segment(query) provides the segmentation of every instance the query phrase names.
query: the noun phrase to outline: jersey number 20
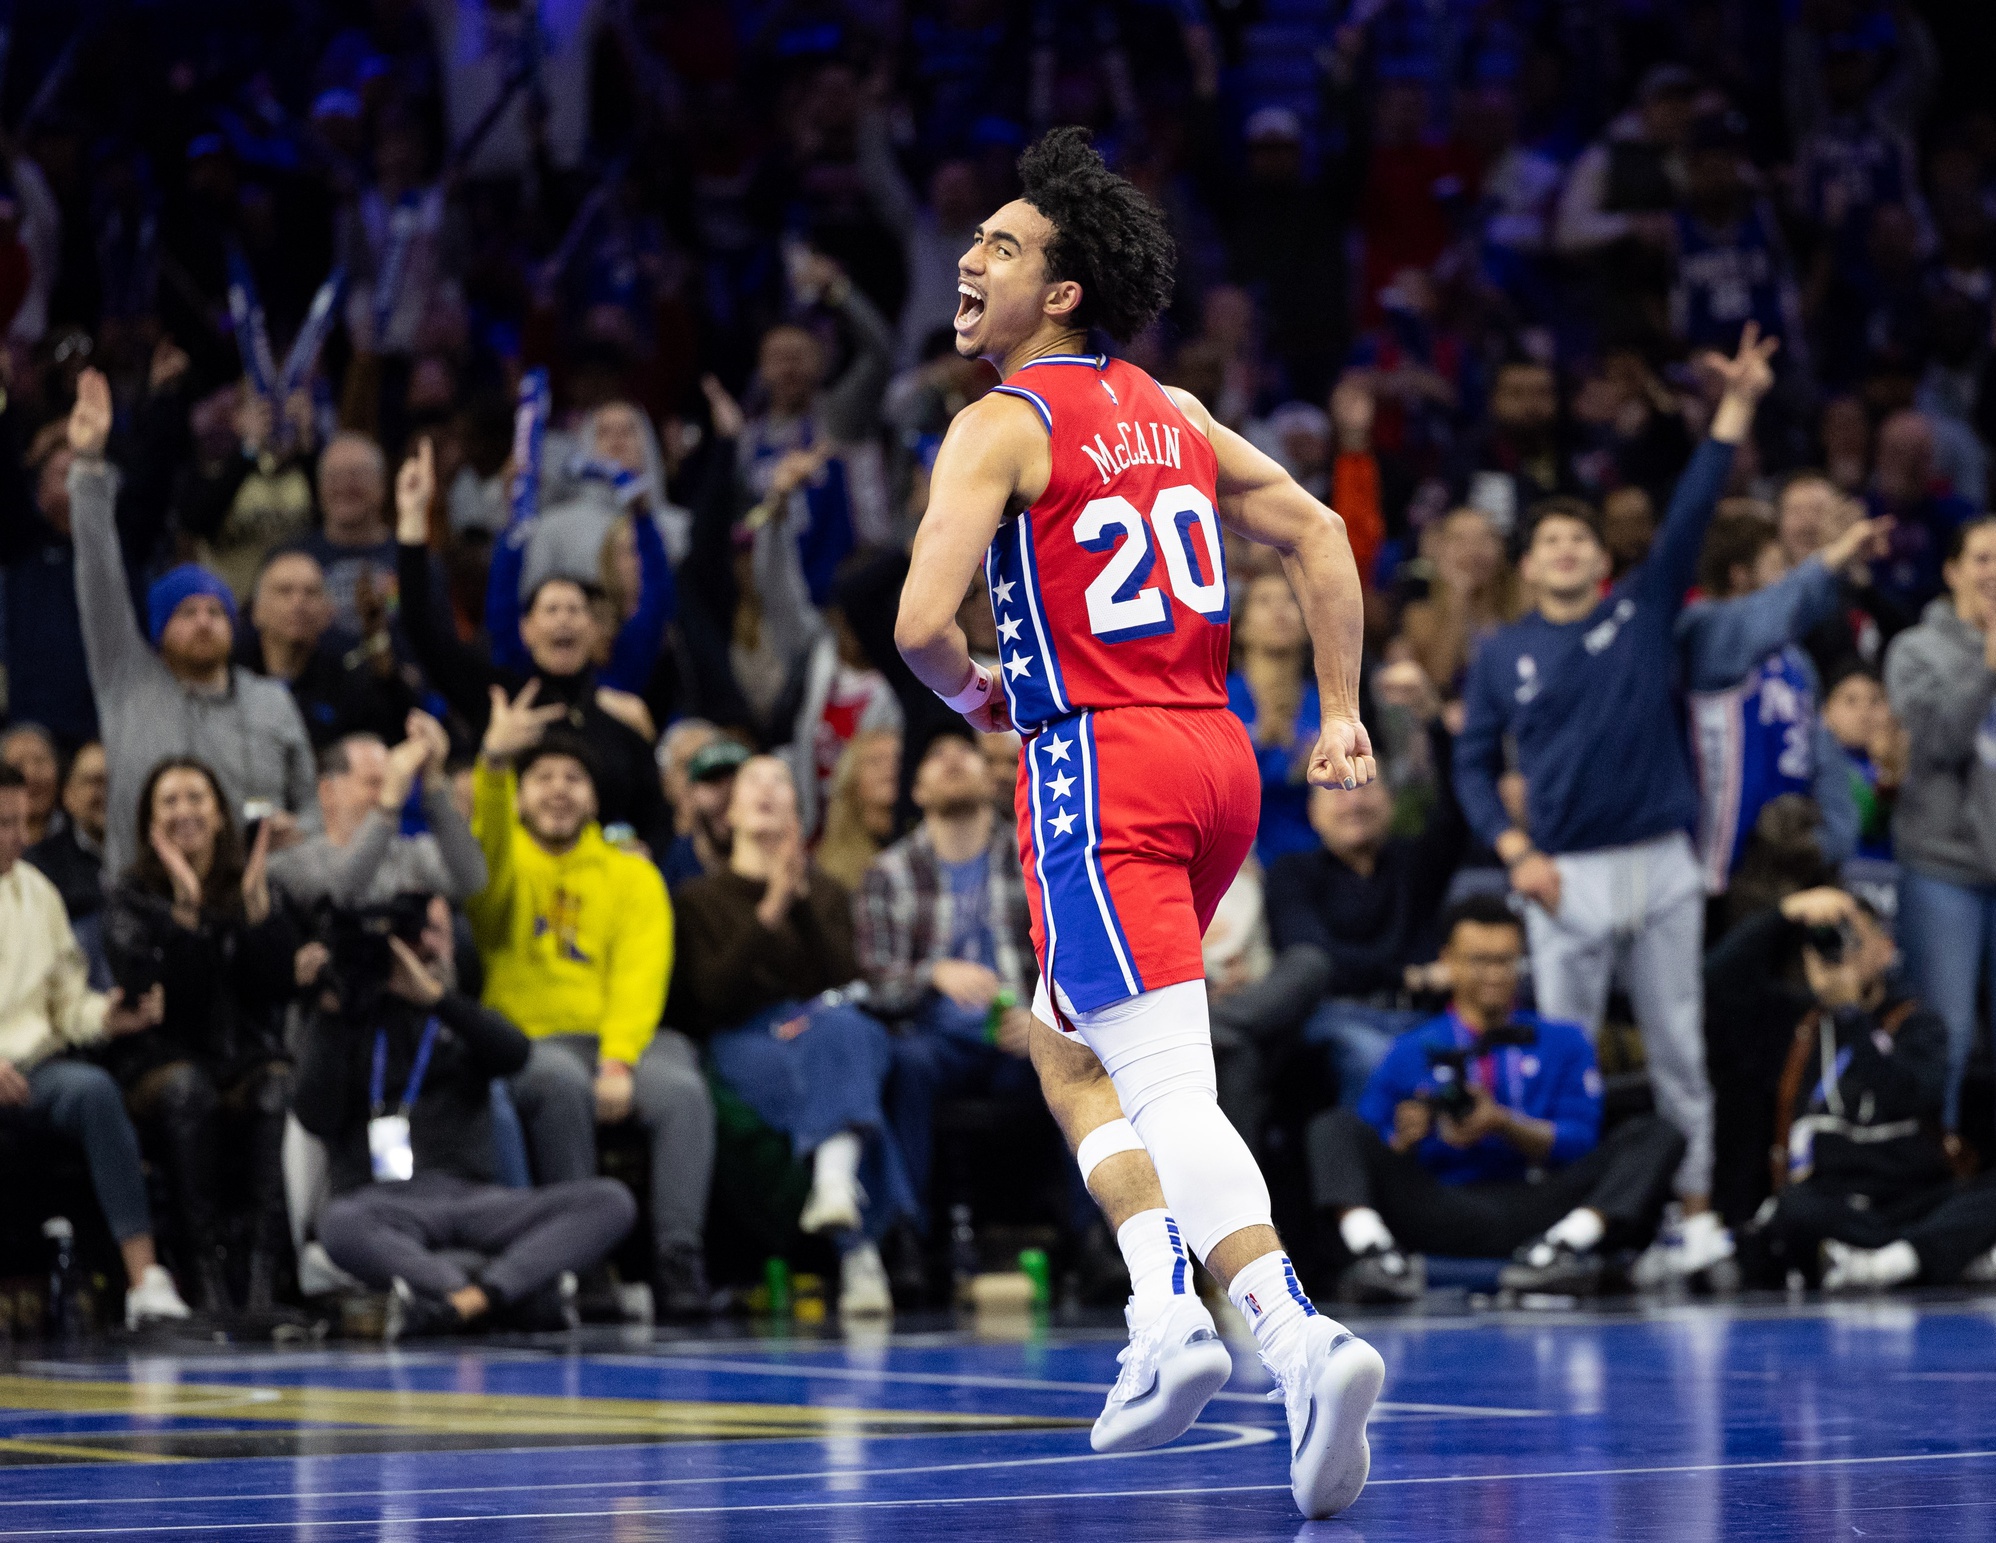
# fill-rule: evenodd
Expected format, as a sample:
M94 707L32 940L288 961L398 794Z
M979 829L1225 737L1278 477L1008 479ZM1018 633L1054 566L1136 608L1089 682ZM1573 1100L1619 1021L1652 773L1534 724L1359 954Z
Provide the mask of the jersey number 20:
M1172 609L1159 586L1147 583L1161 552L1172 592L1184 606L1212 623L1226 623L1230 605L1219 524L1211 501L1193 485L1179 485L1159 491L1147 517L1121 496L1099 498L1087 504L1074 524L1074 536L1082 548L1095 552L1115 550L1085 593L1090 629L1102 642L1118 642L1174 631ZM1203 550L1195 552L1190 533L1197 526Z

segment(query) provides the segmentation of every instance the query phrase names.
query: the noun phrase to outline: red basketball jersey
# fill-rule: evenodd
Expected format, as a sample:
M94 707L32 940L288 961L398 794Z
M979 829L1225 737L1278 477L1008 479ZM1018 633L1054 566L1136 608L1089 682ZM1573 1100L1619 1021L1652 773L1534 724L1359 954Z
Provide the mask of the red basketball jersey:
M1014 721L1024 732L1079 711L1133 706L1226 707L1230 606L1216 496L1216 456L1207 438L1191 425L1159 384L1130 363L1098 356L1060 355L1038 359L995 389L1029 402L1049 431L1051 472L1046 489L1029 510L1001 526L987 555L986 569L1000 641L1001 673Z

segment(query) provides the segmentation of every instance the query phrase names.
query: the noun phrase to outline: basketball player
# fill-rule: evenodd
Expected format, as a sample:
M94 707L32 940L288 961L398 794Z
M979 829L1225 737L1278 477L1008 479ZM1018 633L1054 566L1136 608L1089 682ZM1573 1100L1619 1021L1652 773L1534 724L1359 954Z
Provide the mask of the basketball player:
M958 353L990 359L1004 383L954 419L938 456L899 611L896 642L916 675L980 730L1015 725L1025 738L1017 796L1021 849L1041 979L1034 1006L1032 1060L1092 1193L1115 1228L1134 1284L1122 1373L1092 1434L1096 1450L1140 1450L1180 1436L1229 1375L1232 1361L1189 1282L1188 1250L1204 1262L1252 1324L1262 1358L1284 1393L1292 1440L1292 1493L1306 1516L1330 1516L1356 1499L1370 1470L1364 1422L1384 1380L1377 1351L1313 1309L1271 1224L1269 1193L1252 1155L1218 1107L1200 944L1204 928L1253 843L1260 799L1256 761L1243 725L1227 708L1229 592L1221 527L1275 548L1304 609L1315 648L1323 726L1307 772L1312 785L1353 789L1377 774L1358 708L1361 587L1341 520L1188 394L1163 387L1129 363L1085 352L1091 327L1125 340L1153 321L1170 295L1174 254L1160 211L1104 165L1081 130L1055 129L1020 159L1023 194L987 219L959 263ZM954 614L980 566L989 586L1002 649L997 673L973 664Z

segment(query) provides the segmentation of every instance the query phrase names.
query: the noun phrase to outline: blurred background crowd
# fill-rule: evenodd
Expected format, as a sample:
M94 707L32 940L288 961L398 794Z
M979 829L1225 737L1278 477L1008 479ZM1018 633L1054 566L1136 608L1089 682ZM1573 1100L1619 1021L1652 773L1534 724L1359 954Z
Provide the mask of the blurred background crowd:
M974 738L898 662L892 616L941 434L997 377L951 348L956 259L1040 131L1075 122L1167 213L1179 252L1174 303L1122 352L1247 436L1344 516L1366 587L1366 713L1387 777L1361 794L1312 794L1302 779L1318 711L1301 611L1268 554L1232 545L1234 698L1263 766L1261 840L1207 940L1223 1104L1262 1154L1297 1255L1359 1293L1404 1298L1414 1255L1506 1255L1542 1227L1437 1209L1434 1196L1601 1158L1629 1193L1594 1205L1655 1280L1725 1265L1846 1285L1976 1277L1996 1236L1977 1174L1992 1139L1987 987L1996 959L1996 525L1984 524L1996 431L1996 120L1977 69L1996 40L1978 8L1881 0L908 0L89 0L0 7L0 1050L1 1274L39 1269L41 1220L65 1208L141 1319L266 1312L357 1284L390 1292L395 1331L606 1313L700 1314L776 1256L833 1266L850 1313L929 1303L1018 1240L1050 1245L1060 1290L1120 1301L1120 1264L1042 1108L1023 1044L1034 970L1014 841L1015 737ZM1630 764L1589 752L1546 776L1474 700L1473 662L1542 604L1528 553L1550 501L1604 553L1602 586L1668 577L1670 714L1620 723L1631 755L1696 777L1697 926L1603 931L1601 986L1578 1043L1495 1040L1451 1069L1475 1096L1450 1104L1447 1055L1400 1049L1445 1021L1482 1034L1528 1020L1551 889L1531 848ZM1752 429L1708 488L1688 471L1717 403L1694 364L1752 327L1781 341ZM1651 1011L1640 940L1676 949L1703 989ZM1516 1091L1559 1048L1572 1106ZM980 658L999 654L988 601L973 593L962 620ZM1703 1140L1711 1179L1666 1177Z

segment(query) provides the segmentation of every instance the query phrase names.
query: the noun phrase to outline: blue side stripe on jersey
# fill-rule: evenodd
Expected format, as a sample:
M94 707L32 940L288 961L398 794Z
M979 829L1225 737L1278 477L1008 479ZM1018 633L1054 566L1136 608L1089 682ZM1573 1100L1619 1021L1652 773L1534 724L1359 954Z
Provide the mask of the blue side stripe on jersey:
M1026 510L1017 519L1018 533L1019 577L1035 636L1040 647L1040 661L1044 666L1039 683L1052 709L1039 713L1026 721L1041 722L1070 710L1058 657L1042 611L1037 578L1038 572L1034 548L1032 511Z
M1037 736L1026 744L1026 760L1030 785L1030 802L1033 813L1034 847L1034 864L1040 890L1042 926L1046 940L1045 973L1049 998L1054 999L1053 985L1058 978L1056 971L1058 957L1059 931L1047 869L1045 841L1042 832L1041 772L1037 753L1039 741Z
M1036 587L1032 581L1029 530L1016 535L1010 525L1001 528L987 554L986 573L1000 646L1000 677L1015 725L1024 733L1066 711L1057 658L1053 658L1037 606ZM1030 514L1020 516L1016 524L1027 526Z
M1027 743L1035 866L1041 890L1042 920L1049 942L1047 974L1075 1012L1088 1012L1140 993L1143 985L1129 965L1128 948L1102 882L1095 849L1100 825L1092 786L1092 762L1084 716L1053 722Z
M1050 436L1054 430L1050 408L1044 399L1037 394L1022 387L1005 384L992 388L993 394L1003 394L1015 397L1027 402L1035 409Z

